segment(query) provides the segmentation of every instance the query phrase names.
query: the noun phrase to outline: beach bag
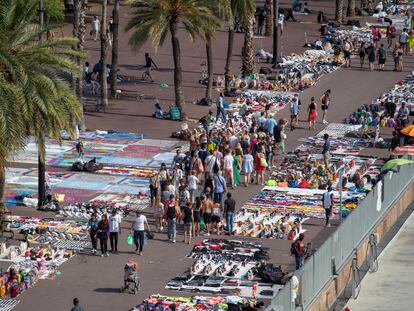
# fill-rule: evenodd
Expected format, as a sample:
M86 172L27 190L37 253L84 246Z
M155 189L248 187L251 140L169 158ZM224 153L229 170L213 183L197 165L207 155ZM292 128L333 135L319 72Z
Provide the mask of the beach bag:
M133 243L133 237L131 234L127 236L127 243L128 245L132 245Z
M296 256L296 249L295 242L291 243L291 246L290 251L291 255Z
M59 203L63 203L65 198L65 194L60 194L57 193L53 194L53 200Z
M263 167L267 167L268 165L268 164L265 158L263 157L261 157L260 161L260 165Z

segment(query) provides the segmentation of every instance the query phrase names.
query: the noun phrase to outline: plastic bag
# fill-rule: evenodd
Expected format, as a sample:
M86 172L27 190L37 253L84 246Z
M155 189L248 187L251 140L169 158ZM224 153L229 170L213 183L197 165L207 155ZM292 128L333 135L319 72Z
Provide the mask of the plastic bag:
M133 237L130 233L130 235L128 235L127 239L127 243L128 245L132 245L133 243Z

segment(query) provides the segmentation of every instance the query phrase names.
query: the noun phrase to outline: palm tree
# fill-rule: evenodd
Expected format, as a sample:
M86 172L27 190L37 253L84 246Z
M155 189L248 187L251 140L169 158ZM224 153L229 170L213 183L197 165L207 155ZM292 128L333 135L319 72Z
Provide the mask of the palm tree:
M205 98L211 101L212 97L213 81L213 63L212 38L213 34L219 29L220 25L217 20L217 23L211 25L211 31L206 32L206 45L207 67L207 75L208 73L206 92ZM232 15L231 8L231 0L207 0L205 3L207 7L209 7L213 14L219 18L228 18Z
M37 0L0 0L0 65L1 69L0 78L13 84L20 99L16 104L21 119L24 125L20 131L24 138L30 135L37 137L39 154L39 172L44 166L45 155L44 136L47 135L59 139L61 130L65 129L73 133L72 117L78 122L81 114L80 105L68 81L63 77L79 76L80 72L79 68L71 59L84 56L73 48L77 43L75 38L66 38L39 40L39 37L46 37L47 33L53 26L38 26L37 21ZM44 196L44 185L42 181L45 177L39 174L39 203L42 203Z
M273 1L271 0L266 0L265 4L265 8L267 13L265 23L265 36L270 36L272 35L273 27Z
M212 13L210 9L204 5L204 0L166 0L162 1L156 0L131 0L130 2L135 9L134 16L128 23L126 27L126 31L135 29L129 40L129 44L134 48L139 49L150 37L155 48L158 49L164 42L169 31L170 32L173 53L174 71L175 103L181 109L181 118L186 119L185 103L182 88L182 77L181 58L180 43L178 37L178 26L182 24L193 42L198 35L205 41L207 32L211 31L211 25L216 23L216 18Z
M100 42L101 43L100 50L101 53L100 58L100 62L101 67L99 77L100 75L101 92L100 96L101 102L102 107L108 107L108 93L107 80L106 53L108 44L107 31L107 0L102 0L102 15L101 19Z
M118 56L119 34L119 0L115 0L112 17L113 15L113 22L114 30L113 28L112 57L112 72L110 84L110 92L111 98L115 98L116 94L117 81L118 61Z
M354 17L355 15L355 0L348 0L347 13L347 17Z
M77 38L78 42L77 47L80 52L83 52L85 39L86 25L85 21L87 0L74 0L74 15L73 32L73 36ZM82 84L83 76L77 78L75 82L75 86L77 95L80 101L82 96L83 90ZM85 123L83 114L82 112L82 116L80 124L80 129L85 131ZM82 68L81 59L77 57L76 61L79 68Z
M231 75L230 68L232 60L233 52L234 34L234 30L233 26L234 22L233 17L237 15L239 19L240 24L244 27L246 27L248 23L248 16L254 15L255 7L254 0L231 0L231 4L232 14L229 20L228 42L225 68L225 90L230 92L230 85Z
M343 0L336 0L335 5L335 20L340 23L342 23L343 19Z
M253 43L254 29L254 17L250 14L248 21L247 27L245 32L243 49L242 52L242 75L247 76L245 75L250 75L254 73L254 47Z

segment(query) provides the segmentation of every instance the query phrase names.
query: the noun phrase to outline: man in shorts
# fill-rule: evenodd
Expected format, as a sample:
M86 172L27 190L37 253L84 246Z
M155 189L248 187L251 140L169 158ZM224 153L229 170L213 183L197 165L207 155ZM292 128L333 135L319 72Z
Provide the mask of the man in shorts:
M325 208L326 221L325 226L327 227L331 227L329 221L332 215L333 201L333 194L332 189L330 186L327 191L323 194L322 199L322 203L324 210Z
M290 104L291 118L291 131L293 131L295 127L296 126L298 125L298 121L299 107L300 103L299 101L298 94L295 94L293 99L292 99Z
M330 97L331 91L329 88L322 96L320 99L321 107L322 113L323 111L322 122L325 124L329 123L326 120L327 113L331 102Z
M351 55L352 47L349 41L345 40L343 42L343 50L345 62L345 67L350 67L351 65Z

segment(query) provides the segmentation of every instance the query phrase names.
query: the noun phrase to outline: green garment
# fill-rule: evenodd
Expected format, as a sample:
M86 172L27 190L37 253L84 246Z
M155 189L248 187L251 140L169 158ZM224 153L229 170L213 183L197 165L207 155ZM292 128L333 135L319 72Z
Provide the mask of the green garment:
M233 170L234 180L234 184L237 186L240 182L240 164L239 160L237 156L234 156Z

